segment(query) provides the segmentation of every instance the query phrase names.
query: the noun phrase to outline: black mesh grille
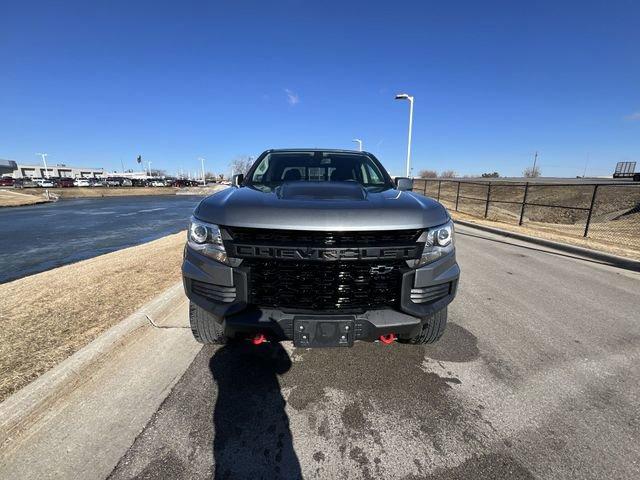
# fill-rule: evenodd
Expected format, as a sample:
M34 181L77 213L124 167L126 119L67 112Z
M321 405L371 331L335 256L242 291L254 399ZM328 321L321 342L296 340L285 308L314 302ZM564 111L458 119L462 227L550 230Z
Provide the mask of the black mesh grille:
M261 306L298 310L329 311L362 310L397 306L401 296L402 262L305 262L285 260L245 260L244 266L249 266L249 287L250 303Z
M377 247L390 246L402 246L411 245L416 242L422 231L418 229L405 230L338 232L282 230L278 230L232 227L225 227L234 241L238 243L255 245L300 246L327 247L331 246L340 247L362 247L373 246Z

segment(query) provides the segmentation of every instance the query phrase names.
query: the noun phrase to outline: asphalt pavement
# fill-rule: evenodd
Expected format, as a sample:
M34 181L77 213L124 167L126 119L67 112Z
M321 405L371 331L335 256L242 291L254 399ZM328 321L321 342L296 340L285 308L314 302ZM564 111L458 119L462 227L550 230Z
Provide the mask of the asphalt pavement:
M448 329L440 342L433 346L390 345L359 343L352 349L295 349L287 343L260 346L236 345L203 348L111 475L112 479L149 478L350 478L393 478L416 479L498 478L513 479L550 478L640 478L640 275L530 244L460 226L457 238L458 256L462 271L458 297L450 307Z

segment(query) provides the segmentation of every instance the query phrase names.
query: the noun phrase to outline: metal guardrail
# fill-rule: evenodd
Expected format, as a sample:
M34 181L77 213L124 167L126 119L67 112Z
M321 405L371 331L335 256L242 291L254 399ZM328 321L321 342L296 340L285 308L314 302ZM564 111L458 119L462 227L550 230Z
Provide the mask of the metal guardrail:
M450 209L481 218L561 232L569 235L595 238L613 243L621 243L640 246L640 184L546 184L532 182L518 183L506 182L414 179L414 191L436 199Z

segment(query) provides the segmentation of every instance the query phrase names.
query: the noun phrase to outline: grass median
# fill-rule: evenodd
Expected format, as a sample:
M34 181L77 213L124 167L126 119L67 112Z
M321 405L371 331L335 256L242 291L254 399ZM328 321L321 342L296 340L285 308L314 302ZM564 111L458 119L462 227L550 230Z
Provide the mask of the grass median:
M122 320L179 280L185 233L181 232L148 243L114 252L0 285L0 402L4 399L89 343L106 330Z

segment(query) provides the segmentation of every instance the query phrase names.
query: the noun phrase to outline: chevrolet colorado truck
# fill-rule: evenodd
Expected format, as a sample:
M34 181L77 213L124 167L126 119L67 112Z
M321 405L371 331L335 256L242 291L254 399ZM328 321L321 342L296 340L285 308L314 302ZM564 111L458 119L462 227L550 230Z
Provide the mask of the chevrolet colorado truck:
M182 268L184 288L190 302L190 325L195 338L202 343L224 343L230 338L249 339L254 342L292 340L299 347L350 347L356 341L402 342L416 344L434 343L443 335L447 320L447 306L455 297L460 271L455 259L454 226L446 209L434 200L412 192L412 181L408 178L392 178L372 154L358 151L315 149L266 150L253 164L246 175L235 175L231 187L205 198L195 209L190 223Z

